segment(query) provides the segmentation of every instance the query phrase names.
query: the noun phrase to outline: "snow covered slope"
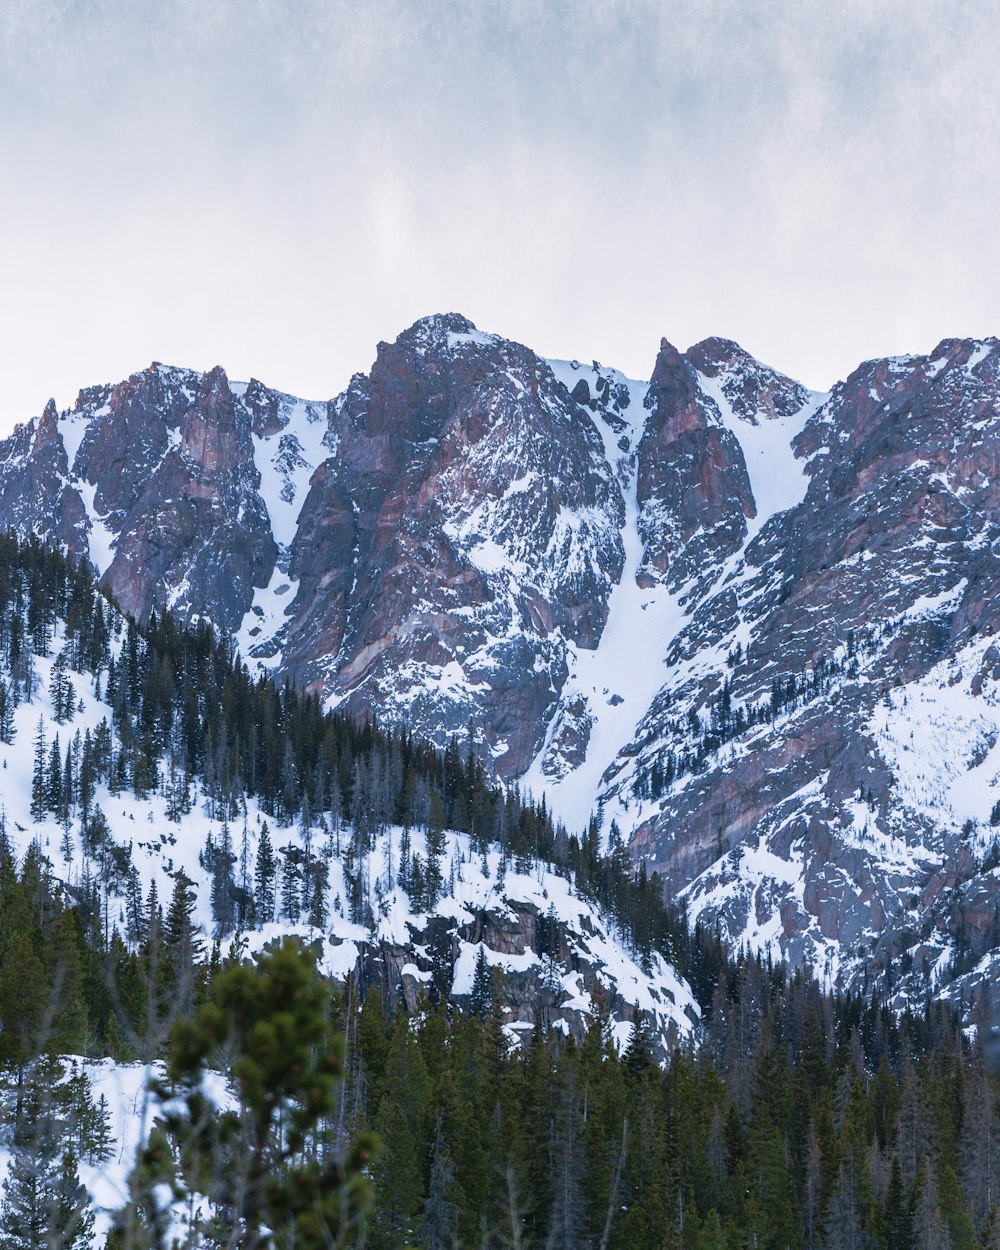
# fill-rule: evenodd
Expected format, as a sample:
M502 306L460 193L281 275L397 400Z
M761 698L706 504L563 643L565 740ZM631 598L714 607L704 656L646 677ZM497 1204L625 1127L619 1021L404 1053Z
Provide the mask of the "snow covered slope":
M287 914L279 895L273 919L238 939L249 952L289 931L321 946L321 966L339 982L355 975L364 989L376 977L389 995L414 1011L434 969L449 982L455 1003L466 1002L478 949L505 974L507 1028L513 1041L543 1013L548 1024L582 1038L594 1009L595 990L610 1006L612 1026L623 1041L637 1010L643 1013L664 1050L693 1030L700 1012L688 986L657 953L643 961L599 907L578 895L570 878L539 860L509 861L497 848L476 852L465 834L445 833L442 857L444 883L434 906L415 909L401 883L404 837L411 852L428 861L425 832L389 826L361 865L365 896L351 905L345 866L353 850L350 823L325 813L312 822L283 826L270 818L270 836L279 863L289 856L298 863L307 847L324 862L329 912L319 928ZM179 875L188 878L196 894L195 918L208 939L218 932L211 905L211 848L229 841L237 858L237 883L251 888L259 840L269 820L254 798L244 800L240 820L221 812L196 786L189 811L176 813L169 764L162 762L160 786L143 799L126 787L113 793L102 783L92 800L106 818L111 838L102 859L116 862L115 872L99 873L93 850L86 849L79 810L72 808L65 822L31 816L34 759L79 751L81 737L113 723L111 708L96 694L92 677L69 668L57 679L70 682L75 710L69 722L56 721L53 671L64 637L57 629L50 656L35 655L36 693L14 711L12 743L0 742L3 825L19 857L35 842L72 892L98 877L107 925L129 932L129 895L147 899L152 885L165 904ZM432 935L447 936L449 955L435 964L428 951Z
M596 812L606 831L615 819L635 852L726 933L853 980L987 957L979 893L946 918L942 902L992 843L990 640L998 594L998 341L946 340L932 354L868 362L821 397L720 338L681 351L663 339L647 384L597 364L551 361L449 314L424 319L379 349L375 364L329 404L309 404L253 384L156 365L121 384L84 390L70 414L49 408L0 446L0 523L35 532L94 562L126 609L141 619L156 605L227 628L253 664L322 694L329 705L412 729L440 744L469 731L498 774L532 789L575 831ZM927 711L912 739L879 719L887 696Z
M606 775L627 750L667 675L664 667L673 642L708 591L732 571L745 548L771 517L799 502L809 483L791 445L824 396L814 395L754 361L735 345L723 340L706 340L688 353L697 368L665 343L650 385L627 380L613 370L554 362L553 371L586 405L588 393L605 402L588 403L623 492L625 511L622 539L626 554L622 577L610 596L607 624L595 648L572 647L569 674L542 747L523 780L537 793L545 792L553 808L571 828L583 828L599 804L630 828L627 809L609 804ZM699 549L707 538L700 508L690 498L704 472L657 483L662 462L706 459L709 471L742 479L744 498L722 497L736 516L730 548L717 563L706 563ZM658 547L666 553L665 567L657 568L651 553ZM733 519L720 517L717 532Z
M735 942L746 940L795 962L808 961L843 983L871 984L876 977L913 994L959 975L993 941L984 873L994 840L993 805L1000 796L991 764L997 616L998 344L946 340L930 357L868 362L809 417L793 448L810 476L802 503L771 518L697 606L669 651L667 680L608 781L605 809L634 830L633 848L683 890L696 914L720 924Z

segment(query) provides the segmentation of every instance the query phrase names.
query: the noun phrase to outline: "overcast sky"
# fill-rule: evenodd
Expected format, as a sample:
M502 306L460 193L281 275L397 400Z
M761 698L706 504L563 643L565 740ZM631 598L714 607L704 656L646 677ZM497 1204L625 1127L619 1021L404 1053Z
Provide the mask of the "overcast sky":
M549 356L593 358L648 377L661 334L683 347L711 333L737 339L759 357L823 390L868 356L930 349L943 336L1000 333L998 2L898 2L510 0L504 3L317 0L2 0L0 21L0 432L39 411L49 395L68 406L80 385L120 378L155 359L251 377L311 398L328 398L373 361L375 345L431 311L456 310Z

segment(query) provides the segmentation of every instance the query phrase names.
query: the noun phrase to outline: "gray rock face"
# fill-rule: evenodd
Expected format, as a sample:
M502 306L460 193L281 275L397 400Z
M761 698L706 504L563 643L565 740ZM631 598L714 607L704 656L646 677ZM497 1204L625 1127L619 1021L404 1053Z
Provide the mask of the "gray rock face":
M60 435L55 404L50 400L38 420L17 427L12 435L0 445L0 526L25 535L33 532L41 539L79 556L86 555L88 522L82 500L67 483L68 465L66 451Z
M254 382L155 366L117 385L83 390L70 413L47 410L0 445L0 522L89 556L126 609L141 618L164 606L232 632L250 662L320 692L329 704L408 726L440 743L471 728L498 773L542 790L575 827L595 805L699 915L732 935L854 983L885 975L904 992L923 993L926 969L960 987L982 979L1000 932L991 852L1000 787L1000 594L1000 343L947 339L929 356L869 361L822 398L723 339L707 339L682 354L664 339L647 386L598 365L547 361L452 314L416 322L330 403L308 404Z
M699 1019L699 1013L685 984L668 988L673 975L664 967L649 977L644 989L649 999L641 1006L634 1001L636 986L616 985L615 972L595 950L608 950L606 935L589 921L574 925L528 901L505 898L497 907L476 910L470 919L460 920L442 916L422 917L422 927L408 925L408 942L360 942L352 974L358 978L361 995L375 985L386 999L402 1000L411 1013L419 1010L437 975L445 974L440 989L446 992L464 951L469 963L470 947L487 949L500 976L503 1020L510 1036L526 1039L537 1024L546 1030L556 1026L581 1044L599 1006L620 1039L640 1012L651 1027L652 1040L659 1058L665 1061ZM472 1006L469 987L451 985L451 999L465 1008ZM503 956L514 957L503 967Z
M506 776L522 773L537 751L566 673L566 643L595 646L603 628L610 590L622 573L624 503L593 420L572 401L547 364L523 347L477 332L467 320L453 316L422 321L392 344L381 344L370 377L358 377L330 409L330 428L338 450L314 476L292 549L291 573L299 582L294 619L283 639L285 666L296 681L319 686L359 714L368 708L443 742L445 735L465 732L471 718Z
M142 621L155 609L171 608L181 619L202 618L234 632L249 608L255 588L268 585L278 554L266 506L259 492L261 476L255 462L254 429L277 433L280 396L257 385L247 388L248 403L232 392L221 368L204 375L155 365L117 385L82 390L72 410L59 416L51 403L41 418L16 432L0 453L0 522L23 532L31 530L92 561L123 608Z
M985 855L994 836L989 822L1000 761L992 759L997 692L990 640L998 625L996 536L1000 519L997 477L1000 343L946 340L929 357L869 362L853 374L811 418L795 444L811 478L802 504L775 517L746 548L736 567L694 609L666 653L670 675L610 777L606 796L611 807L622 797L634 823L633 848L687 894L705 919L719 919L734 937L770 943L794 961L809 959L850 980L938 961L949 953L956 925L931 887L958 857L968 866ZM899 935L910 929L924 934L912 950Z
M193 402L181 417L176 438L163 448L158 463L137 491L130 491L128 511L121 517L117 550L104 578L123 609L142 620L153 606L166 606L182 618L204 617L228 632L238 627L250 605L253 588L267 585L277 556L266 507L258 492L260 474L255 470L249 424L234 401L224 372L217 368L201 378Z
M740 548L747 534L746 519L757 514L742 450L736 436L722 425L717 411L699 387L694 365L664 339L654 367L646 402L650 412L638 449L637 499L640 508L639 529L646 550L639 576L650 584L661 577L675 591Z

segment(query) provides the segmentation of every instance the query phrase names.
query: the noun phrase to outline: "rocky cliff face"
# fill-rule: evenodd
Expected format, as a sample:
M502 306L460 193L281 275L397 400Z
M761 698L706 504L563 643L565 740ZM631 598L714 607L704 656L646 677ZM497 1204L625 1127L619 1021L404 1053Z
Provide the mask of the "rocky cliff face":
M0 524L35 532L91 559L125 607L140 618L162 606L231 631L249 660L320 692L329 703L408 726L439 741L470 728L497 772L541 791L573 828L598 809L693 907L732 935L855 982L878 974L917 994L932 976L966 988L987 973L1000 928L991 850L1000 793L998 605L1000 343L948 339L929 355L866 362L827 396L816 396L724 339L708 339L683 353L664 340L646 384L597 365L549 361L451 315L425 319L379 349L374 366L331 402L310 404L253 383L155 366L121 384L84 390L68 414L52 406L0 446Z
M637 501L639 506L639 530L645 549L639 577L649 585L661 579L674 590L710 576L714 565L740 548L747 535L747 519L754 517L756 510L743 453L736 437L720 420L717 408L698 385L698 376L692 363L664 339L657 357L645 403L649 413L638 447Z
M622 574L624 502L592 419L570 397L545 362L523 347L478 332L464 318L448 317L421 322L391 345L381 344L370 376L355 378L346 394L331 405L329 420L337 451L314 476L292 548L290 572L298 582L294 618L282 640L285 671L360 713L369 708L436 738L466 731L471 717L500 768L509 776L522 773L536 753L566 673L568 645L595 646L604 627L610 591Z
M26 534L33 532L44 541L64 548L79 557L87 554L88 520L79 493L67 484L68 465L67 454L59 429L59 421L54 402L50 400L40 417L28 424L17 427L13 435L0 445L0 513L4 527Z
M184 618L202 616L228 631L237 628L250 605L254 586L267 586L277 555L267 509L259 493L261 477L255 463L249 414L237 401L221 368L202 375L155 365L118 385L82 390L72 411L57 415L51 402L40 419L14 433L0 467L0 523L23 532L32 530L91 560L124 610L143 621L153 608L169 608Z
M944 886L976 875L992 845L998 773L994 634L997 627L997 457L1000 343L946 340L929 357L869 362L838 387L809 420L793 446L809 482L800 504L771 518L685 619L666 650L667 676L629 745L607 776L607 806L633 829L633 848L688 895L699 914L720 921L730 933L850 978L897 974L914 966L943 976L954 958L956 931L990 928L992 889L977 883L978 901L960 905Z
M700 1021L701 1012L686 982L657 955L645 971L622 949L590 906L561 899L559 908L541 906L537 890L532 898L507 897L476 907L465 906L460 914L419 917L406 924L406 940L388 940L380 933L353 943L339 960L340 976L355 975L362 995L374 984L387 1001L401 999L409 1012L417 1012L426 996L438 991L464 1010L473 1010L474 967L481 949L501 992L503 1021L509 1038L524 1041L538 1025L545 1030L556 1028L580 1044L596 1017L604 1019L621 1050L626 1046L634 1020L644 1019L659 1058L666 1061L680 1042L690 1038ZM547 877L543 890L551 889L555 878Z

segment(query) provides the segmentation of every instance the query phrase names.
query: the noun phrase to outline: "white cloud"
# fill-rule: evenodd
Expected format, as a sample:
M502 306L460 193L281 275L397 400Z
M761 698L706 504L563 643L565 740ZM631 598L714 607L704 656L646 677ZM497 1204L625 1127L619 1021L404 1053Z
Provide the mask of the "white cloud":
M682 344L719 332L818 387L881 352L929 349L943 335L997 332L1000 244L994 223L1000 165L992 56L997 6L930 3L777 4L508 0L503 6L334 0L176 0L155 6L10 0L0 8L0 430L39 410L50 392L66 404L80 385L121 376L155 358L202 367L221 361L229 371L321 398L371 363L375 345L425 313L451 308L553 355L595 356L646 376L662 333Z

